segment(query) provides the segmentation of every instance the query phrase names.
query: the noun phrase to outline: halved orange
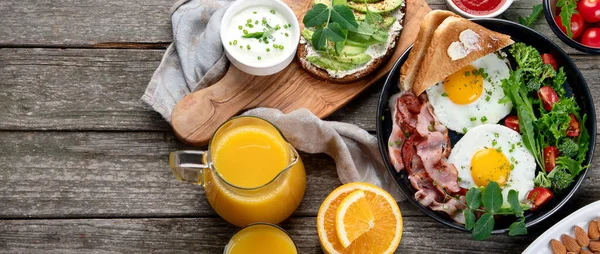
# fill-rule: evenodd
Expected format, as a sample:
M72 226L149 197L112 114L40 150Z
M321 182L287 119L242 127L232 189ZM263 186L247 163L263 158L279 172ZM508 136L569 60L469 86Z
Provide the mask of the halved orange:
M317 218L317 229L323 250L327 253L394 253L401 240L403 226L401 213L395 201L390 194L378 187L367 183L358 182L342 185L330 193L321 206Z

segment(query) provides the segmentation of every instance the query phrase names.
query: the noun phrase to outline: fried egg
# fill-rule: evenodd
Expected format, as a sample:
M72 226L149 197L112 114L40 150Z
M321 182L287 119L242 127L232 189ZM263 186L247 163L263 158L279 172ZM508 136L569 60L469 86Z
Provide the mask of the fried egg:
M513 189L518 191L519 200L524 200L529 191L534 188L534 180L536 167L536 163L532 154L527 150L519 133L502 125L494 124L485 124L473 128L466 133L454 146L448 160L451 163L457 168L458 172L459 186L466 189L473 187L485 187L491 182L497 182L501 188L504 200L504 204L508 205L507 197L509 190Z
M492 53L475 61L453 74L449 76L443 81L427 89L427 94L430 102L439 121L450 129L460 133L464 133L474 127L483 124L497 123L509 114L512 108L512 102L500 102L505 95L501 85L501 81L509 77L509 67L502 57L495 53Z

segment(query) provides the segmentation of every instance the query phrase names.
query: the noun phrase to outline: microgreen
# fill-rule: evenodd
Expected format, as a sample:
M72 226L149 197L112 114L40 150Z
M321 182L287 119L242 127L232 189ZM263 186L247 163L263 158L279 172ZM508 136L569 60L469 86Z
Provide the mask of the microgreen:
M331 7L321 3L320 4L314 5L307 13L303 19L303 22L306 27L312 27L316 28L311 41L314 48L321 51L326 45L327 42L342 42L346 40L347 36L347 29L356 29L358 25L352 12L348 6L342 5L335 5Z
M532 7L532 12L530 15L523 18L524 17L519 17L519 23L526 26L531 27L534 22L539 18L543 11L543 9L542 4L537 4Z
M524 209L529 209L529 205L521 204L518 199L518 192L514 190L510 190L507 198L510 208L501 207L504 201L501 190L499 186L496 182L491 182L482 190L474 186L466 192L466 209L464 210L465 220L465 228L472 231L472 238L478 240L483 240L488 238L493 230L495 224L494 215L514 215L519 219L509 226L509 236L527 234L527 230L524 221ZM480 217L476 218L475 213L481 213Z

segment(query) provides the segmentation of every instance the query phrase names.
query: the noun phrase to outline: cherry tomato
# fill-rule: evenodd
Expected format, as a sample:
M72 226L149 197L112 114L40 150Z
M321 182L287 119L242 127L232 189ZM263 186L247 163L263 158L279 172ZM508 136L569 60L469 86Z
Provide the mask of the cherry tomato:
M542 187L537 187L530 191L527 197L532 203L533 205L532 210L536 209L544 204L550 200L553 196L552 192L546 188Z
M558 102L559 98L557 94L551 87L547 86L544 86L540 88L538 92L538 96L541 100L543 105L543 108L548 111L551 111L554 103Z
M519 125L518 117L516 116L507 116L504 121L504 125L509 128L518 132L520 132Z
M578 2L577 9L578 11L586 22L594 23L600 21L600 0L581 0Z
M571 18L571 28L572 34L573 36L571 38L575 39L579 37L582 33L585 24L583 19L580 14L573 14ZM562 22L561 18L558 14L555 18L555 21L557 25L561 30L564 34L568 36L566 29Z
M585 31L581 39L581 43L587 46L598 48L600 48L600 28L590 28Z
M571 137L575 137L579 135L580 131L579 122L578 122L573 114L570 114L571 121L569 122L569 126L567 129L567 136Z
M557 70L557 65L556 61L552 55L547 53L545 53L541 55L542 59L544 64L549 64L554 68L552 69Z
M555 168L556 164L556 156L557 158L559 152L557 148L553 146L549 146L545 148L544 148L543 152L544 158L544 162L545 170L549 173Z

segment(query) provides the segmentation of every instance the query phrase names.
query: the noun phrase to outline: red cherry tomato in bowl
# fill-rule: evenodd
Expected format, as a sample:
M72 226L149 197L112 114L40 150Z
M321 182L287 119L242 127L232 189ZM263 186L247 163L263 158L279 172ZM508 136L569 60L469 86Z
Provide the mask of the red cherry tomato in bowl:
M554 68L552 69L557 70L557 65L556 61L552 55L547 53L545 53L541 55L542 59L544 64L549 64Z
M583 19L581 15L576 13L572 15L571 20L571 28L572 34L573 36L571 38L575 39L579 37L582 33L585 24ZM561 30L564 34L568 36L565 26L564 26L560 16L558 14L555 18L555 21L557 25Z
M507 117L506 117L504 121L504 125L509 128L517 132L520 132L519 121L517 116L512 115Z
M600 28L590 28L585 31L581 39L581 43L587 46L591 47L600 48Z
M552 192L549 190L543 187L537 187L530 191L527 197L532 203L533 205L532 210L536 209L544 204L550 200L553 196Z
M545 169L549 174L556 166L556 159L558 156L559 151L556 147L552 146L547 146L549 147L544 148L543 152L544 160L544 165Z
M554 103L558 102L559 98L557 94L551 87L547 86L544 86L539 89L538 94L539 98L541 99L543 106L544 110L551 111Z
M592 23L599 22L600 20L600 0L581 0L578 2L577 9L578 11L586 22Z
M566 131L567 132L567 136L571 137L575 137L579 136L580 132L580 128L579 123L575 117L574 114L570 114L570 117L571 119L569 123L569 126Z

